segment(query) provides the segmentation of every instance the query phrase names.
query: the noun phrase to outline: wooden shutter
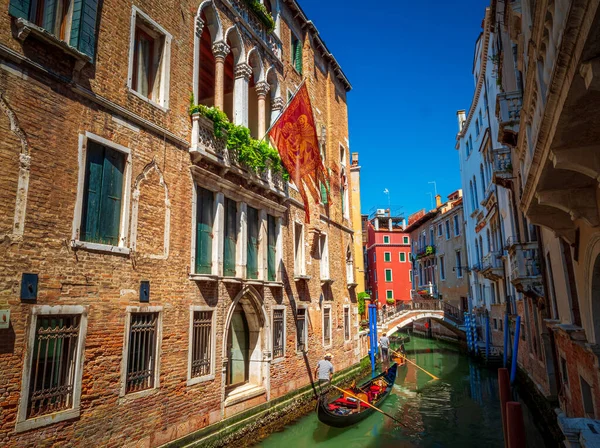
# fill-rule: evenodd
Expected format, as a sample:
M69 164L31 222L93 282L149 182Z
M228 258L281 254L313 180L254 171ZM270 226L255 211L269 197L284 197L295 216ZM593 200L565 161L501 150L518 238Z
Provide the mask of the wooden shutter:
M86 168L84 192L80 238L82 241L99 242L99 221L103 172L104 160L104 147L88 139L86 155Z
M272 216L268 214L268 281L276 281L276 250L277 230L276 219Z
M24 19L29 20L29 16L31 3L31 0L10 0L9 9L9 14L15 17Z
M83 53L89 56L93 59L95 55L96 31L98 0L74 0L73 9L71 30L70 45L76 48Z
M196 267L195 272L198 274L211 274L212 270L212 235L213 215L214 197L213 193L198 186L197 191L196 222Z
M321 199L321 201L324 205L327 204L327 192L325 184L324 185L321 181L320 183Z
M106 147L103 167L100 211L99 230L100 242L116 246L118 245L119 241L121 211L122 207L123 181L123 176L125 164L125 159L121 153L115 150Z
M258 259L257 261L258 253L258 211L251 207L247 207L247 217L248 225L247 230L248 234L247 241L247 270L246 277L250 279L258 279Z
M42 27L50 33L54 34L55 30L56 10L56 0L45 0L44 5L43 15L42 22Z
M300 39L299 38L296 42L295 54L294 55L295 63L295 67L297 71L301 74L302 74L302 43Z
M237 235L236 231L237 217L237 205L235 201L225 198L225 224L224 247L224 275L227 276L235 277L236 271L236 255Z

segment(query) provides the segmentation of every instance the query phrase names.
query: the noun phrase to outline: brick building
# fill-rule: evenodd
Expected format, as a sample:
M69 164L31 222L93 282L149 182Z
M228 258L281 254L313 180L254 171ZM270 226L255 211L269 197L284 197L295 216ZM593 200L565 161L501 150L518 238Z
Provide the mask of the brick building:
M34 4L26 0L2 0L0 20L0 273L0 444L7 447L46 444L156 446L179 438L309 384L309 370L326 350L333 353L338 371L358 362L353 236L350 188L346 94L352 88L315 28L295 1L264 1L265 11L254 12L241 0L209 0L181 3L174 9L152 0L126 4L113 1L76 0L68 10L63 2ZM313 104L322 158L330 173L331 197L312 207L309 224L297 189L273 169L255 171L237 160L241 153L227 149L224 138L215 137L214 124L202 113L189 114L190 101L223 110L232 123L248 127L252 136L259 139L304 79Z
M378 210L368 223L366 257L368 261L368 273L371 299L378 303L381 309L389 299L397 302L410 300L410 264L409 260L410 248L410 240L408 234L404 230L405 221L400 217L391 216L390 210Z

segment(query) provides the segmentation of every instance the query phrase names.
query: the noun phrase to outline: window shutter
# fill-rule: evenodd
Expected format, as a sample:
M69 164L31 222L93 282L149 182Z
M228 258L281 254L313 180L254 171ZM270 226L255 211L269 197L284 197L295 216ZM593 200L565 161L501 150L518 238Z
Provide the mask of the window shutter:
M196 273L201 274L211 274L212 268L212 230L213 216L214 196L212 192L198 187L197 192L197 204L196 217L197 221L196 250Z
M96 31L98 0L74 0L71 31L70 41L70 45L76 48L83 53L89 56L93 59L95 55Z
M225 228L224 251L224 276L235 276L236 272L236 251L237 237L236 233L237 211L237 207L236 202L227 198L225 200Z
M56 0L46 0L44 4L44 11L43 16L42 27L50 33L54 33L55 24L56 16Z
M99 221L101 197L104 157L104 147L88 140L86 160L85 193L81 226L81 231L80 240L85 241L95 242L99 241Z
M298 39L295 50L295 67L297 71L301 74L302 74L302 43L300 39Z
M119 242L119 234L122 203L123 183L123 177L125 161L122 154L109 148L105 148L105 154L102 178L101 208L99 229L101 242L107 244L117 246Z
M320 185L321 197L321 201L323 204L327 204L327 193L325 185L321 181Z
M15 17L24 19L29 20L29 13L31 4L31 0L10 0L9 9L9 14Z
M276 281L276 242L277 232L276 219L269 215L268 218L268 281Z
M258 243L258 211L252 207L248 207L247 210L248 231L247 246L247 270L246 277L250 279L254 279L258 278L258 265L257 261Z

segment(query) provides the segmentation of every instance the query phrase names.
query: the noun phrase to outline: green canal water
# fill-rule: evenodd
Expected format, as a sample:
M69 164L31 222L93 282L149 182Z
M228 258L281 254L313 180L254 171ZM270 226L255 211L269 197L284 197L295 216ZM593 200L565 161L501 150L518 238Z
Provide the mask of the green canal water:
M400 368L393 390L382 406L382 410L392 415L403 423L403 426L378 413L351 427L342 429L332 428L319 422L315 412L300 419L280 432L271 435L256 446L264 448L323 447L334 448L375 447L379 448L396 447L433 447L437 448L470 447L504 447L497 381L497 371L488 369L478 364L450 344L412 336L410 342L405 345L409 359L440 378L435 382L425 373L410 365ZM528 409L524 406L524 417L527 430L527 446L536 448L546 446L533 422Z

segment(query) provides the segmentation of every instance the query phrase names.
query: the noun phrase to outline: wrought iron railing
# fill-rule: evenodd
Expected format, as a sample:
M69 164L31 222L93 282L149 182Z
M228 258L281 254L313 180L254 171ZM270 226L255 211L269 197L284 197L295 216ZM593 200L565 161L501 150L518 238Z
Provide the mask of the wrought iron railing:
M212 311L195 311L193 318L192 351L191 375L193 378L207 375L211 373L211 337L212 315Z
M154 387L155 374L156 352L156 329L158 313L131 313L131 319L129 341L126 383L126 392L136 392Z

